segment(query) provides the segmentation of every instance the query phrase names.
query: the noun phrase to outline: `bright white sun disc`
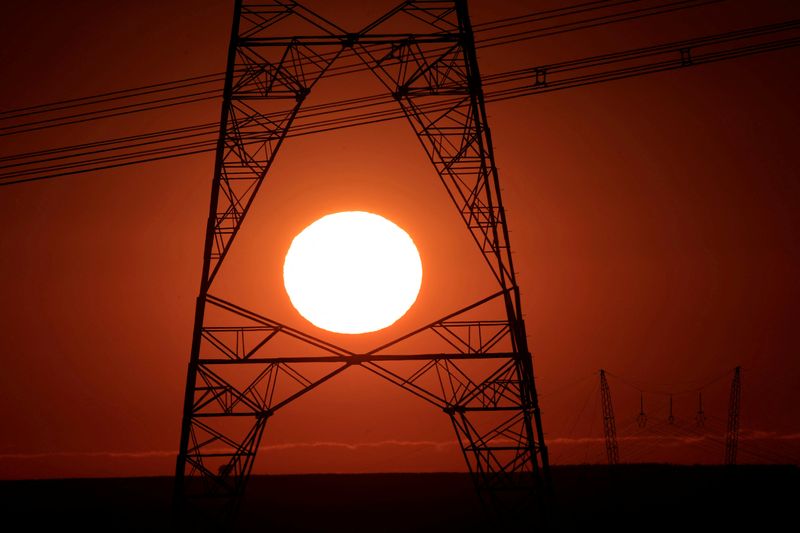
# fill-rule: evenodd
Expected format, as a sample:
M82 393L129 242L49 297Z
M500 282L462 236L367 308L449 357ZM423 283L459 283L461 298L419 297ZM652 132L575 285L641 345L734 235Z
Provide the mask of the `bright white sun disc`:
M351 211L324 216L307 227L294 238L286 255L284 266L284 285L292 304L302 316L316 326L332 332L355 334L376 331L389 326L405 314L415 301L421 285L422 265L418 250L408 233L384 217L367 212Z

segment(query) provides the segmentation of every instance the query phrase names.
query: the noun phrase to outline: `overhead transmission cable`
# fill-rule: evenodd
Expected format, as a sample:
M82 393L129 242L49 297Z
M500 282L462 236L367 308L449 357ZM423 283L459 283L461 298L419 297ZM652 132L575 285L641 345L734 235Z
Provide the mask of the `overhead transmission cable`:
M216 88L177 96L87 111L83 113L21 123L0 127L0 137L9 135L39 131L48 126L67 126L100 119L104 119L216 99L221 95L221 84L224 79L224 73L216 73L149 85L137 88L111 92L41 105L0 112L0 121L9 120L81 107L91 107L99 104L217 83ZM478 48L504 45L554 35L553 31L560 33L576 31L692 7L697 7L711 3L717 3L725 0L679 0L627 11L558 24L526 31L523 38L520 34L504 35L478 40ZM599 2L590 2L522 16L519 20L498 25L496 21L476 25L476 32L493 31L520 24L525 24L633 3L640 3L644 0L630 0L612 1L607 0ZM333 65L326 74L326 78L368 71L367 67L359 61L348 64ZM331 58L339 52L320 54L320 58ZM388 47L375 49L389 51Z
M226 72L218 72L169 81L156 83L133 88L111 91L89 96L85 96L8 110L0 111L0 120L41 113L100 103L138 96L147 95L210 83L223 83ZM632 3L636 3L644 0L624 0L615 2L610 0L595 0L588 2L542 11L516 17L501 19L473 25L473 29L476 34L483 32L570 15ZM330 58L334 54L320 54L324 58Z
M762 37L800 28L800 21L789 21L783 23L615 53L495 74L485 77L486 101L491 102L639 75L800 45L800 36L738 46L728 46L739 40ZM49 178L210 151L216 144L215 124L210 123L172 130L172 134L158 132L68 147L16 155L0 158L0 170L11 170L0 175L0 185ZM311 106L298 115L297 125L288 136L299 136L337 129L398 119L405 116L389 96L376 95ZM103 153L115 150L126 150L145 146L141 152L128 153L35 168L10 169L94 155L95 151ZM425 112L444 110L453 105L453 99L422 106ZM699 48L713 45L728 45L725 49L706 52L693 52ZM196 139L165 148L150 147L159 142L168 143ZM45 158L25 163L24 157ZM376 109L368 112L351 113L356 109ZM686 51L693 51L687 63ZM379 108L392 104L392 109ZM661 57L671 54L676 57Z

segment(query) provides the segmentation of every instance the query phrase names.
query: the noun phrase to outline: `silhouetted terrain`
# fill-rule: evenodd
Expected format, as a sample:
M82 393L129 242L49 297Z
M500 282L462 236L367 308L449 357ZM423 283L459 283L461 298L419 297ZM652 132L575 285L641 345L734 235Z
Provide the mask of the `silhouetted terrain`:
M613 468L602 466L564 466L552 468L556 495L552 513L552 529L559 531L599 529L614 531L650 531L665 530L688 531L702 528L769 531L792 530L797 527L796 507L800 493L800 468L793 466L748 466L726 467L653 465L623 465ZM503 530L483 514L468 477L463 474L373 474L347 475L258 476L251 479L239 521L239 531L289 532L314 531L339 532L494 531ZM78 531L169 531L172 478L83 479L0 482L0 509L6 524L20 522L25 525L18 530L37 530L49 525L62 530L75 525ZM534 520L526 530L536 530Z

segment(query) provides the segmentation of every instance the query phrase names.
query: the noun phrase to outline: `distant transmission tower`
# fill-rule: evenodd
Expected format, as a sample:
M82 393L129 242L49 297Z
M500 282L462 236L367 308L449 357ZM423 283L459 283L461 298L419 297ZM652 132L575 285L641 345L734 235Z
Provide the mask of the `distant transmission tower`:
M619 453L616 432L616 426L610 390L605 372L602 368L600 371L600 387L604 433L608 462L611 465L618 464L619 460Z
M705 425L706 417L704 409L703 404L702 392L698 392L698 410L696 414L695 420L697 427L702 427Z
M175 487L175 501L179 510L205 508L228 518L236 511L268 421L286 405L351 367L359 366L432 404L449 417L481 500L500 513L539 502L549 489L548 461L529 350L485 106L472 29L465 0L404 2L356 33L349 33L292 0L236 0L223 96L220 128L186 387ZM405 115L497 283L497 292L368 352L354 352L285 325L223 297L214 282L304 102L335 61L344 56L355 58L377 77ZM288 354L281 353L281 338L304 349ZM407 346L411 344L426 346L424 354Z
M738 365L734 371L734 375L731 385L726 436L725 457L725 465L736 465L738 444L740 420L741 384L740 368Z
M647 423L647 416L644 410L643 394L640 390L640 411L636 417L636 421L639 428L644 428Z
M668 416L667 420L669 425L674 425L675 419L673 412L673 397L671 393L669 396L669 407Z

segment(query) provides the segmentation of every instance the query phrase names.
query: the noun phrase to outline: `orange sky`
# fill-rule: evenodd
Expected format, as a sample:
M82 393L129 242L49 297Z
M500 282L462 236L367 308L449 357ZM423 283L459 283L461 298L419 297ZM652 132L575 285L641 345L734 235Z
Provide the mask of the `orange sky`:
M638 411L639 394L623 380L651 391L683 392L718 378L703 392L712 438L725 421L730 369L743 365L743 429L751 450L800 454L800 367L798 363L800 182L797 146L797 50L791 50L488 105L543 413L554 462L603 461L596 371L608 369L620 428L627 428ZM0 189L0 399L0 478L171 474L176 450L213 160L204 155ZM418 304L389 331L355 339L331 334L328 338L360 349L433 319L492 291L484 267L408 125L400 121L288 140L218 283L235 301L276 319L308 328L288 303L280 277L283 255L296 232L326 212L357 209L381 213L408 231L419 247L425 271ZM89 1L6 5L0 21L1 108L8 109L224 70L231 2L112 3ZM464 470L448 418L402 391L355 368L281 412L269 422L255 472L346 472ZM800 13L794 2L728 1L695 10L482 51L479 56L484 74L786 20ZM1 139L0 155L216 120L219 102ZM712 441L686 443L693 435L661 427L658 434L621 433L620 459L719 463L724 450ZM307 2L343 27L357 28L392 6L394 2ZM474 23L541 10L555 3L472 1ZM314 102L377 92L377 84L320 83ZM697 409L695 392L675 395L675 417L689 425ZM653 424L665 417L667 395L650 394L644 398Z

